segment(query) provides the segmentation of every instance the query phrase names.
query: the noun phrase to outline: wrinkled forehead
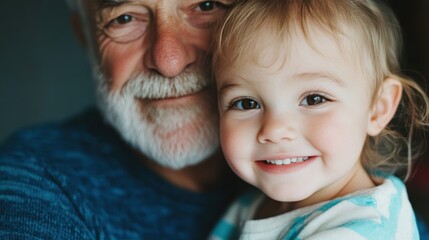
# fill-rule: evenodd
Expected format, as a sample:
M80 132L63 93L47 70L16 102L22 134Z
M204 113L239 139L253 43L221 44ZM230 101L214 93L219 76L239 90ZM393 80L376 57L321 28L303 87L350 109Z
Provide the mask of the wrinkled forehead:
M90 1L94 7L95 6L98 9L103 9L105 8L117 6L125 3L132 2L134 1L126 0L88 0L86 1Z
M68 5L72 10L76 10L80 11L88 7L89 6L93 7L95 9L103 9L103 8L115 6L130 2L130 0L66 0L66 1Z

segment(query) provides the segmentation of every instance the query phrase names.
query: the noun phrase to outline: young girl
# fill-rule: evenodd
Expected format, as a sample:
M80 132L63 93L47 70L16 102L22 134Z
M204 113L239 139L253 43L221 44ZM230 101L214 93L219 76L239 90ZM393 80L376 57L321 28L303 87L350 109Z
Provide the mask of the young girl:
M211 239L406 239L419 239L414 216L403 182L392 173L404 173L406 179L410 174L411 160L416 152L412 145L412 133L428 125L428 100L424 93L414 82L400 75L398 59L400 32L396 19L388 9L372 0L240 0L230 11L223 25L219 27L213 57L214 71L218 92L220 117L221 143L227 161L236 174L262 191L246 194L233 205L213 233Z

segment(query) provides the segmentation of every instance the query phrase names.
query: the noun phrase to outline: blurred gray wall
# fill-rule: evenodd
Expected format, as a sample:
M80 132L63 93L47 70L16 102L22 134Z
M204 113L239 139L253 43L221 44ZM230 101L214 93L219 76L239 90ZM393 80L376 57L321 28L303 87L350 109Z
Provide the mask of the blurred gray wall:
M17 129L27 126L64 119L82 110L93 103L93 83L88 61L84 51L74 36L70 26L68 10L64 0L14 0L0 2L0 132L0 141Z

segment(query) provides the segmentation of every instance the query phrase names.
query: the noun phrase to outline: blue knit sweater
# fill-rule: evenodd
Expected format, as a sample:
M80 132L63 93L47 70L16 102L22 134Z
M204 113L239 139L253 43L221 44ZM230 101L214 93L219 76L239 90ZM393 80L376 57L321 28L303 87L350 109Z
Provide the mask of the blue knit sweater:
M104 123L97 111L91 110L78 117L64 123L25 130L11 137L0 146L0 239L187 239L204 239L225 208L232 192L230 186L221 186L212 192L204 193L194 193L173 186L145 168L113 129Z

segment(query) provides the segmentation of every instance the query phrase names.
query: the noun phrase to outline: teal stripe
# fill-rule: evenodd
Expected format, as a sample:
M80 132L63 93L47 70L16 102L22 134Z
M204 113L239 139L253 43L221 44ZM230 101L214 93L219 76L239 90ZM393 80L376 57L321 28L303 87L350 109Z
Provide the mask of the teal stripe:
M286 235L283 239L286 240L299 240L300 238L298 237L301 232L307 224L312 219L314 215L319 215L323 213L336 206L336 205L345 201L349 201L358 206L370 207L375 205L375 199L371 196L363 195L365 196L351 196L335 199L323 205L309 214L298 217L294 220L289 231L288 231ZM374 222L370 223L374 225ZM353 224L350 226L354 226Z
M386 235L387 233L386 231L382 231L383 229L382 224L376 222L369 219L358 219L360 220L355 220L339 226L340 227L348 228L349 229L368 239L375 240L379 240L396 239L390 234Z
M220 239L224 240L233 239L237 239L238 237L238 228L232 224L223 220L219 223L218 223L213 232L212 235L213 236Z
M303 216L300 217L297 217L293 222L290 229L288 231L286 235L283 239L286 240L299 240L298 236L302 230L305 226L307 222L307 220L311 214Z

